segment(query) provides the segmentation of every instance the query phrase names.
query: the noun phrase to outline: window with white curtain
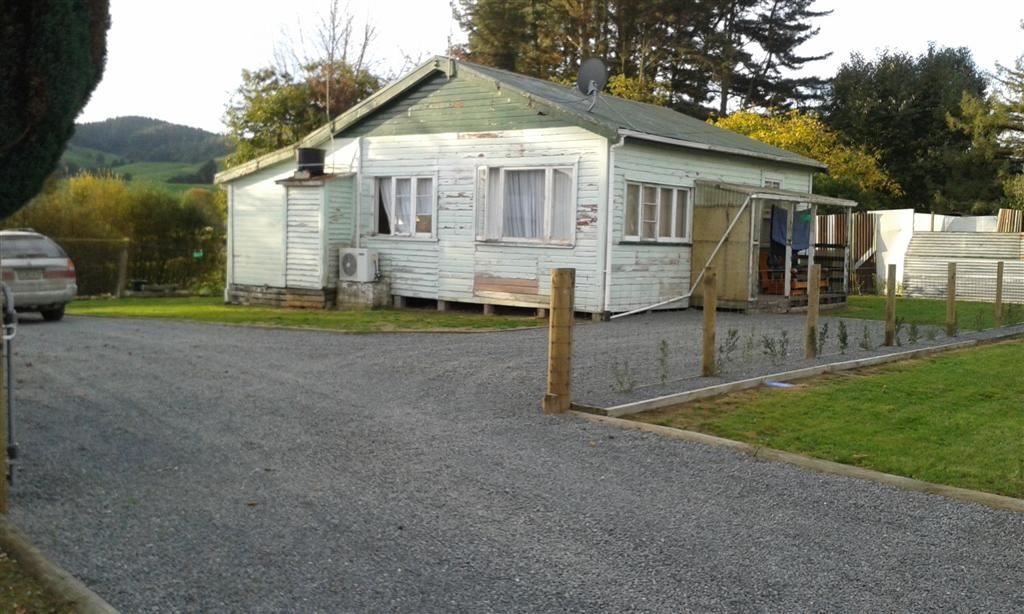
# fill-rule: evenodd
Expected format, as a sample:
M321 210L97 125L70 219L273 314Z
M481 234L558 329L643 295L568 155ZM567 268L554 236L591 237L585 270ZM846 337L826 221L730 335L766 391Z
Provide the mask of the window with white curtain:
M627 182L626 189L625 224L623 233L626 240L663 242L687 242L691 240L690 230L692 213L692 189L650 184Z
M477 190L484 193L484 198L478 198L478 238L482 240L500 240L560 244L572 244L575 231L575 170L571 167L516 168L510 167L480 167Z
M401 236L432 236L434 228L434 179L430 177L376 177L376 199L377 233L382 235Z

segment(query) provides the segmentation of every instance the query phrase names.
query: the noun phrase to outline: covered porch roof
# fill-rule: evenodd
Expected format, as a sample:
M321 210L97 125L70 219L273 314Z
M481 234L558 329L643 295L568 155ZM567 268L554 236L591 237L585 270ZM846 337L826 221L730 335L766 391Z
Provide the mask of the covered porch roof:
M780 201L785 202L853 208L857 206L857 202L850 200L809 193L781 189L713 181L697 180L696 184L706 187L743 194L754 199Z

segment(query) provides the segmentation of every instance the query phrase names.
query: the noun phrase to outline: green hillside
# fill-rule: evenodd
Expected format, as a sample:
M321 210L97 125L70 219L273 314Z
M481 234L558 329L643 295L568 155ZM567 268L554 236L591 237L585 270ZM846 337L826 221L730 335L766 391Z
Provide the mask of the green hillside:
M130 182L147 182L159 184L174 192L180 192L195 187L211 188L213 174L223 166L223 159L230 151L226 137L198 129L142 117L123 117L97 122L77 125L75 134L70 141L58 165L58 171L65 176L73 176L82 172L111 173L122 176Z
M108 119L100 122L77 124L70 144L110 153L117 156L137 161L164 162L202 162L224 156L231 152L231 147L226 137L197 128L179 125L151 118L129 116Z

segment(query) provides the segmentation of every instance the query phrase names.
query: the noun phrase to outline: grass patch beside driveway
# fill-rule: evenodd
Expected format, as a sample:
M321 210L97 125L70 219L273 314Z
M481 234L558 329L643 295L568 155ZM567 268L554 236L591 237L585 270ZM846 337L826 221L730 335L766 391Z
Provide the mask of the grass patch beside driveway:
M945 327L946 304L944 300L897 297L896 315L908 323ZM885 296L848 296L846 309L826 312L828 317L875 320L885 320ZM956 301L958 327L963 330L982 330L994 327L994 304L983 302ZM1019 305L1004 304L1004 324L1014 324L1019 322L1024 315Z
M308 310L226 305L217 297L191 297L187 298L138 298L85 300L72 302L67 307L67 314L107 317L165 319L227 324L321 329L364 333L398 331L418 331L499 330L541 326L543 321L528 316L485 316L480 314L443 312L411 309L399 310L390 309L351 311Z
M1016 497L1024 497L1024 378L1019 378L1019 366L1024 359L1024 342L1012 342L953 352L930 358L817 378L790 389L758 388L676 408L636 415L634 420L695 431L922 480Z

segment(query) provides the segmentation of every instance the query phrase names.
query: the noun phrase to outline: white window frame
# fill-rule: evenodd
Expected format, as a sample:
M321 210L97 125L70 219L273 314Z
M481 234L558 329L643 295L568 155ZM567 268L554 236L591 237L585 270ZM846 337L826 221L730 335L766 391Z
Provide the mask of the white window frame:
M623 193L623 239L632 242L684 244L692 243L693 208L694 188L687 186L679 186L627 180ZM685 226L685 236L681 237L670 236L666 237L661 237L661 196L664 189L672 189L672 214L670 224L674 232L679 214L679 209L676 205L681 192L686 194L686 207L683 213L686 217ZM655 216L654 237L643 237L643 196L645 188L655 188L658 200ZM637 186L639 191L639 199L637 203L637 234L627 234L626 221L628 214L628 192L631 185Z
M762 186L771 189L784 189L783 178L780 176L765 174L762 180Z
M574 246L577 229L578 188L577 164L556 164L554 165L490 166L478 168L478 191L483 191L483 199L479 194L476 200L477 206L482 208L477 217L477 240L481 242L490 242L537 245ZM505 237L504 232L504 210L505 176L508 171L545 171L544 220L543 236L539 238L515 237ZM554 171L561 171L569 174L571 187L570 194L570 235L566 238L551 238L555 211L552 205L554 193ZM500 173L495 194L490 193L490 173ZM491 219L498 220L499 233L496 237L488 234Z
M437 232L438 194L438 178L436 173L431 175L385 175L373 176L373 234L379 238L383 237L423 239L431 239L435 237ZM379 186L381 180L390 180L391 186L392 201L389 213L389 220L395 220L395 207L396 183L400 180L410 180L410 207L412 215L411 233L395 233L395 223L389 222L392 231L388 234L379 233L380 223L380 199ZM415 222L417 207L417 189L419 180L431 179L431 229L429 233L415 232Z

